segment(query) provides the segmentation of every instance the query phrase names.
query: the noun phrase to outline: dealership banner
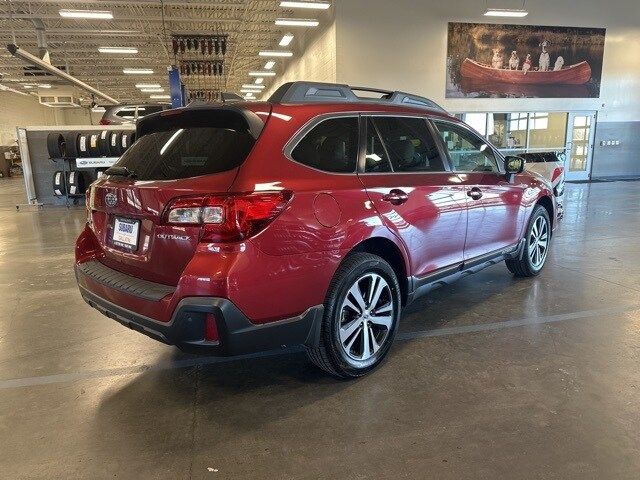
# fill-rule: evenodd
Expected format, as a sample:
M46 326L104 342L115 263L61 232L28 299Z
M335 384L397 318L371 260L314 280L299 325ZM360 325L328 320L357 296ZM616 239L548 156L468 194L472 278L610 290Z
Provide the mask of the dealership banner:
M595 98L599 97L604 48L605 29L594 28L470 23L448 23L446 98Z

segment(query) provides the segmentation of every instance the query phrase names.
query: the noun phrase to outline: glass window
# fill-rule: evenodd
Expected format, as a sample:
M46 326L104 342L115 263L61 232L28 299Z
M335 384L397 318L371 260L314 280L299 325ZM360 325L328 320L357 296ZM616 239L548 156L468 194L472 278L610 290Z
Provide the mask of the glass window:
M138 115L138 119L143 117L150 114L159 112L163 110L163 107L160 105L146 105L142 106L139 106L137 110Z
M470 172L499 172L497 161L492 149L484 140L463 127L449 123L436 121L435 123L446 145L455 171Z
M328 172L346 173L355 172L358 143L358 119L354 117L341 117L324 120L313 128L297 145L293 150L291 155L294 160L305 165Z
M381 116L368 119L367 160L365 171L388 171L390 161L392 172L437 172L446 170L437 146L429 131L425 119L419 118Z
M564 149L565 147L567 128L567 113L555 112L536 112L530 114L529 129L529 141L528 145L530 150L534 151L547 150L551 151Z
M191 127L149 133L141 137L129 148L115 165L128 168L135 176L136 180L168 180L186 178L222 172L238 167L246 158L255 142L250 133L223 128L201 127Z
M474 129L482 135L485 136L487 135L487 113L465 113L462 119L465 123Z

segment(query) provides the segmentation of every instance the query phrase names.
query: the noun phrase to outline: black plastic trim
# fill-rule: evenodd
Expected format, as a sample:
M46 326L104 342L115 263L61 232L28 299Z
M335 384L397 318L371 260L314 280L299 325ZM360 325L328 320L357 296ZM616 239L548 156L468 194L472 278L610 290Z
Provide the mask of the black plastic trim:
M499 249L477 257L472 258L450 266L442 268L421 277L412 276L408 278L411 292L408 297L408 303L440 286L451 284L464 277L478 272L486 268L509 258L517 258L522 254L526 240L523 239L516 244Z
M319 341L319 329L323 314L323 305L314 306L297 316L264 324L254 324L228 299L213 297L187 297L179 302L170 321L164 323L128 310L98 296L80 285L80 291L83 298L88 304L105 315L132 329L140 332L166 344L175 345L188 352L227 356L244 354L302 345L313 347L317 346ZM207 312L215 315L220 341L212 342L204 340L204 316Z
M152 282L131 276L110 268L96 260L92 260L76 265L76 271L103 285L146 300L159 301L167 295L174 293L175 287Z

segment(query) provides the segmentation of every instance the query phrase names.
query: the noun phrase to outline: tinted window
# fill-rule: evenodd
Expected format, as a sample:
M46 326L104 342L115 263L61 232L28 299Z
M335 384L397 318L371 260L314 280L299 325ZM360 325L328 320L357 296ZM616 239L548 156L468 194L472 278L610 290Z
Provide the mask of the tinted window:
M387 171L381 162L390 163L394 172L433 172L444 171L445 167L436 144L428 130L426 120L419 118L393 117L384 116L371 118L368 123L367 160L365 171ZM380 140L384 149L377 145ZM376 161L380 157L382 162Z
M136 107L124 107L116 112L115 115L121 118L128 120L134 120L135 118L135 113Z
M253 137L247 132L239 132L229 129L205 127L194 127L150 133L143 136L130 147L115 165L125 166L136 175L138 180L164 180L185 178L227 171L239 166L248 155L254 143Z
M382 142L372 119L368 117L367 122L367 135L365 161L365 172L369 173L386 172L391 172L391 166L387 152Z
M139 106L137 110L138 116L138 118L140 118L150 114L155 113L162 111L162 106L158 105L145 105L143 106Z
M446 145L455 171L478 172L499 172L498 165L494 154L487 142L470 131L465 128L448 123L442 122L435 122L436 125Z
M295 161L311 167L325 171L346 173L355 171L358 143L358 119L354 117L344 117L324 120L307 133L292 151L292 157Z

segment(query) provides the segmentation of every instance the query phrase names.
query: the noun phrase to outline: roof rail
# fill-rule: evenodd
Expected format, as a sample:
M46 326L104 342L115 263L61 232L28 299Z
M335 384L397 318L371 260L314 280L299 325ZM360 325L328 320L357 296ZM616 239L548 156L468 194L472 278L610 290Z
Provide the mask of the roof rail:
M279 87L271 96L268 101L272 103L305 103L328 102L344 102L385 103L423 107L446 112L442 107L435 102L427 98L399 91L393 91L369 87L351 86L343 84L297 81L286 83ZM364 92L380 94L380 98L359 96L354 92Z

